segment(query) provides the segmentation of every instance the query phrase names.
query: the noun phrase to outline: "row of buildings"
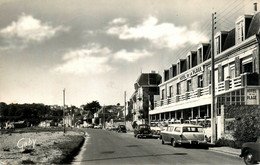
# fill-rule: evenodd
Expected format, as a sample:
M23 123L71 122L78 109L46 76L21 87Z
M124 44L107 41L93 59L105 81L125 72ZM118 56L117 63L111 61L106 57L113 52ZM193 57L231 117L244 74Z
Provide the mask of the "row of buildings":
M214 68L212 68L211 61L212 54L211 51L211 42L199 44L196 50L192 50L187 53L186 58L180 59L174 64L165 69L162 76L155 72L147 73L143 73L139 76L134 85L135 91L129 101L130 109L133 115L133 121L140 123L155 121L186 120L192 120L215 121L216 127L216 138L222 137L224 130L224 122L225 118L223 110L223 106L230 105L242 106L259 105L260 101L259 97L260 83L259 85L260 61L260 55L259 51L260 41L260 13L256 13L251 15L244 15L239 17L234 24L234 29L227 31L220 31L215 34L214 39ZM212 115L212 95L213 91L215 102L215 115ZM214 79L212 77L212 72L214 72ZM212 84L214 84L215 88L211 88ZM208 128L212 128L210 124ZM214 80L214 83L210 82Z

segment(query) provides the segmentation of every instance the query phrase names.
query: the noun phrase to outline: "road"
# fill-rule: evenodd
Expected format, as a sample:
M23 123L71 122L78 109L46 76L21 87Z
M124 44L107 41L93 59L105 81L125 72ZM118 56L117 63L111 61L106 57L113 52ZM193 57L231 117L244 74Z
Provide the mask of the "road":
M90 129L86 129L87 134L88 132L88 137L80 153L77 157L72 164L89 165L93 164L95 165L134 164L142 165L145 164L165 164L188 165L192 164L225 165L244 165L243 160L237 157L231 156L226 155L221 153L217 153L209 150L202 147L178 147L174 148L169 144L162 145L161 140L155 139L140 139L134 138L132 134L126 133L119 133L111 131L104 130Z

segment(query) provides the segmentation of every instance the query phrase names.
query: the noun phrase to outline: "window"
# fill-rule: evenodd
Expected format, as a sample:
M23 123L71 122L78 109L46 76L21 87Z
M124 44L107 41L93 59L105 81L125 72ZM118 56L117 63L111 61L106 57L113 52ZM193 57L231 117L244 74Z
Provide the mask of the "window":
M199 77L198 75L198 87L201 88L203 87L203 78L201 74Z
M190 56L188 56L187 59L187 69L190 69L191 68L190 63L191 63Z
M161 95L162 100L164 100L165 92L164 88L163 90L162 88L162 97Z
M235 65L230 65L230 78L235 78L236 77L235 74Z
M215 47L216 51L216 55L217 54L221 53L220 44L220 36L216 37L216 49Z
M182 84L178 83L177 84L177 94L180 94L181 90L181 86L180 85Z
M253 64L254 63L250 62L246 64L243 64L243 68L242 72L244 73L249 72L247 73L252 73L253 71Z
M171 85L169 88L169 97L171 98L173 95L173 89Z
M181 128L179 127L175 127L175 130L173 131L177 132L181 132Z
M202 128L194 127L183 127L183 132L203 132L203 129Z
M236 44L241 42L245 39L244 32L244 21L242 20L236 23Z
M202 48L198 49L198 52L199 64L202 63L203 59L202 61Z
M187 91L191 91L192 90L191 87L192 89L191 84L191 80L187 80Z

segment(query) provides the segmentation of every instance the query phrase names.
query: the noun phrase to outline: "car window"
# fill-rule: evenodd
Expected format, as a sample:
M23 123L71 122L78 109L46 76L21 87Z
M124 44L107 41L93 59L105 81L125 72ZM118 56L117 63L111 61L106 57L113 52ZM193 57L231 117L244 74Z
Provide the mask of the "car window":
M170 130L168 131L173 132L174 128L175 127L170 127Z
M203 132L203 129L198 127L183 127L183 132Z
M145 125L140 125L139 128L149 128L149 126Z
M151 127L157 127L158 126L157 123L151 123Z
M181 132L181 128L179 127L175 127L174 131L177 132Z

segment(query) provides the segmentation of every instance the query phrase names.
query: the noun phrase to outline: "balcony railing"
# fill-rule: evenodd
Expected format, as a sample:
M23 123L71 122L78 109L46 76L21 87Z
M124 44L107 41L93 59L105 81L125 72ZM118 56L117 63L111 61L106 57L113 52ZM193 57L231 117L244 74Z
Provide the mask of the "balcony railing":
M246 73L232 79L227 80L217 83L215 90L216 94L242 87L246 85L257 85L259 84L255 84L254 80L258 78L259 75L254 73L252 74L250 74ZM183 94L181 94L170 97L169 98L157 101L154 102L155 107L157 107L171 104L184 101L202 96L206 96L211 94L210 85L209 86L198 88L197 89L192 91L186 92Z
M201 88L201 96L209 95L209 92L210 86L205 87Z
M225 82L223 81L221 82L219 82L217 88L216 92L221 92L225 90Z

